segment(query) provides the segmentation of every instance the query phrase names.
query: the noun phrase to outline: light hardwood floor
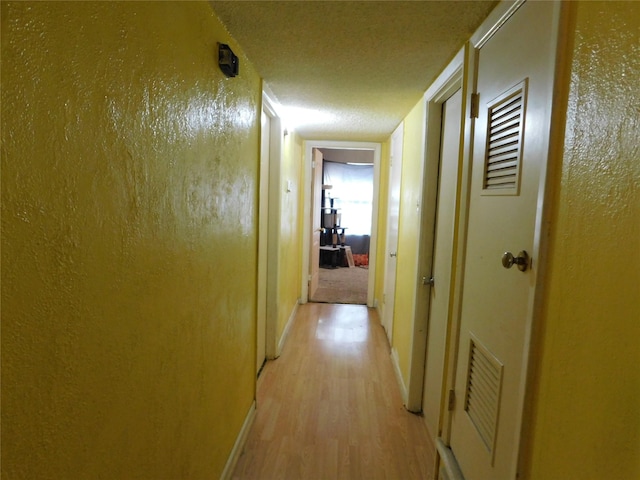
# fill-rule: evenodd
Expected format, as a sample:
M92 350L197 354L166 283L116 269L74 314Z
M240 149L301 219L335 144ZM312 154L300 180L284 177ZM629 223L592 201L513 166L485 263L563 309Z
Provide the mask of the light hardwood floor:
M429 479L433 471L433 447L422 418L405 411L390 359L388 342L375 311L359 305L308 304L301 305L280 358L267 363L258 381L256 418L232 479Z

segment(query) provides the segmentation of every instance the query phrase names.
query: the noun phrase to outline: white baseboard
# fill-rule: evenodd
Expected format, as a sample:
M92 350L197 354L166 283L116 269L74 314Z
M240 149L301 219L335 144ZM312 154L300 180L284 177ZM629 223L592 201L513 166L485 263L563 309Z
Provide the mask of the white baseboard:
M381 324L383 323L383 315L384 311L382 303L375 299L374 302L374 307L376 310L378 314L379 319Z
M441 478L449 480L464 480L464 477L459 467L451 449L445 445L441 438L438 438L436 442L436 449L438 457L436 464L439 464L438 478Z
M396 376L397 381L400 388L402 399L405 406L407 405L408 401L408 391L403 379L399 364L399 360L397 350L393 347L391 353L391 358L394 369Z
M292 325L295 319L298 310L299 302L297 302L294 307L289 317L279 341L277 347L276 358L280 356L281 353L287 338Z
M241 454L254 421L256 412L256 402L253 401L248 412L242 427L238 435L235 443L221 475L221 480L227 480L231 478L239 458Z

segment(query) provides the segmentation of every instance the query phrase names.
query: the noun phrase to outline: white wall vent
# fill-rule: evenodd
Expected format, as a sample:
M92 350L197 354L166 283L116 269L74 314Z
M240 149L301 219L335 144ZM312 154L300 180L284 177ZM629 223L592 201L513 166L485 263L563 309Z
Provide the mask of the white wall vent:
M487 135L483 184L483 193L493 195L518 195L520 177L526 104L526 80L507 91L488 104L487 121Z
M502 363L485 348L477 339L472 336L471 340L464 408L488 450L493 455L498 419L503 368Z

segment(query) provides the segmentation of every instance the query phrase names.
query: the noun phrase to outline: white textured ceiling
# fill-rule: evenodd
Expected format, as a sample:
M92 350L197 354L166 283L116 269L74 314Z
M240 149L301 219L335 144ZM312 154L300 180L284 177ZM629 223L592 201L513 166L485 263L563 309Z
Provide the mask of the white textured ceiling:
M384 141L416 103L429 85L452 58L498 2L490 1L210 1L213 9L263 78L281 105L287 109L298 109L302 114L295 128L304 139L363 141Z

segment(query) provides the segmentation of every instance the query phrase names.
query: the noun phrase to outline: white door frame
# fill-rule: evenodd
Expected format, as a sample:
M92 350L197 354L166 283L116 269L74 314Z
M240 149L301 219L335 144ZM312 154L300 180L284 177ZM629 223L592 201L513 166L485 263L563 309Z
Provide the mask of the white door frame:
M312 148L328 148L348 150L370 150L374 152L374 169L372 218L369 255L369 264L367 298L367 307L374 307L374 294L376 266L378 211L379 204L378 197L380 174L381 144L372 142L326 141L318 140L309 140L304 142L303 209L303 216L304 220L302 246L303 256L302 260L301 303L308 303L308 295L309 255L311 237L310 233L311 227L310 219L311 197L311 172Z
M460 227L455 257L455 278L453 300L451 306L451 330L449 335L446 365L445 392L454 388L457 363L461 316L468 215L469 211L471 170L473 162L474 121L472 117L470 95L477 91L477 62L479 50L515 13L526 0L516 0L512 2L500 2L472 36L466 48L464 82L467 87L463 93L466 101L465 113L464 150L462 175L460 181L460 214L458 221ZM549 194L547 181L549 162L540 168L541 186L538 193L538 210L535 221L533 245L533 257L538 259L543 257L548 247L546 236L550 222L548 205L542 204ZM459 480L464 478L449 447L451 432L451 413L446 408L443 412L442 431L441 437L437 439L437 464L442 464L449 478ZM534 319L541 307L542 287L538 286L528 305L528 313L525 344L529 346L527 356L533 355L536 347L536 333L533 327ZM524 399L520 422L520 428L530 420L527 400L531 394L527 388L532 378L532 372L527 370L527 362L525 362L520 388ZM554 28L561 33L563 24L568 21L562 15L563 6L559 4L555 6ZM553 157L552 153L561 140L550 135L548 148L549 158ZM544 262L538 262L538 279L547 274ZM553 105L549 104L550 126L558 114L554 112ZM522 449L519 448L517 464L522 462ZM560 33L554 41L557 56ZM520 436L520 448L527 441Z
M393 331L397 269L397 252L398 242L402 168L404 148L404 120L396 129L391 136L390 145L390 161L387 202L387 221L384 263L383 294L381 320L388 339L389 345L393 345ZM395 229L395 252L391 252L390 241L392 229ZM393 191L397 186L398 192L397 204L393 202ZM392 217L392 206L396 222L392 225L390 221ZM390 259L393 253L394 260ZM397 185L392 184L397 181Z
M464 48L455 57L425 93L426 105L426 140L425 163L422 191L422 213L418 257L418 278L416 284L416 299L413 320L413 332L406 408L413 412L421 412L422 404L428 320L430 303L430 285L424 285L422 279L431 277L435 231L441 135L442 131L442 104L459 89L463 88L464 66ZM464 89L462 110L465 111ZM460 197L456 195L458 204Z
M473 146L475 122L471 109L471 94L477 91L477 58L479 50L508 19L515 13L525 0L518 0L513 2L503 2L497 5L484 22L472 36L466 47L464 80L466 88L463 92L463 109L465 113L463 167L461 173L459 198L461 199L458 221L458 240L455 252L455 278L453 288L453 297L451 307L451 327L446 355L445 392L454 387L457 362L459 331L461 315L464 271L467 237L467 225L470 202L471 172L473 161ZM441 437L438 441L439 456L442 460L443 447L449 445L451 421L451 415L448 411L444 411Z
M278 271L279 261L279 229L281 213L280 208L281 182L280 177L282 158L282 139L283 125L281 119L277 113L274 102L263 88L262 101L262 109L271 119L269 158L268 203L268 224L266 232L259 232L259 236L265 235L267 244L266 253L266 274L263 279L259 278L257 282L261 282L266 278L266 285L262 287L259 283L258 288L266 288L266 312L265 353L267 359L276 359L278 350L276 330L277 326Z
M324 183L323 174L324 162L323 153L320 149L312 148L312 169L310 213L311 237L309 254L310 262L308 275L310 276L308 280L309 290L308 294L311 301L315 295L319 286L320 265L319 265L322 230L321 226L323 222L321 218L324 212L322 201L324 190Z
M269 183L270 144L271 140L270 135L272 116L268 114L263 103L261 110L260 157L258 201L258 251L257 284L257 302L256 353L256 372L259 376L266 357L266 328L267 306L267 264L268 260L267 249L268 243Z

